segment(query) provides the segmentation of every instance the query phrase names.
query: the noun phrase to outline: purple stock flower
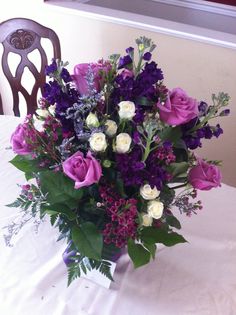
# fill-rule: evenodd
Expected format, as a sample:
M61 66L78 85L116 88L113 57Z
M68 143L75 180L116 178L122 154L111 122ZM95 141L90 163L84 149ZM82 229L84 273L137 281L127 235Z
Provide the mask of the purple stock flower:
M199 147L202 147L202 142L201 144L200 138L189 135L185 136L184 135L183 139L186 145L189 149L193 150Z
M128 54L133 53L134 49L133 47L130 47L126 49L126 53Z
M156 186L158 190L161 190L163 183L167 180L168 174L163 167L158 164L158 160L155 154L151 153L145 163L142 160L142 152L141 147L135 146L131 152L127 154L117 154L116 157L118 171L119 171L124 182L125 186L140 186L146 182L148 182L152 187Z
M228 116L230 113L230 109L227 109L223 110L220 114L220 116Z
M125 67L133 62L131 57L129 55L125 55L127 56L121 57L120 58L118 66L118 69L121 69Z
M153 55L149 52L146 52L143 56L143 60L148 61L150 61L152 56Z
M50 75L50 74L55 72L57 69L57 64L55 60L53 60L51 64L45 67L45 75Z
M140 142L140 135L138 131L135 131L133 134L133 141L135 144L139 144Z
M206 115L208 108L208 104L205 102L203 101L202 100L198 106L199 114L202 115Z
M61 72L61 78L65 81L63 82L67 83L72 81L72 78L69 73L67 69L65 68L63 68Z
M221 125L217 124L213 131L213 135L217 138L222 134L223 134L223 129L219 126Z

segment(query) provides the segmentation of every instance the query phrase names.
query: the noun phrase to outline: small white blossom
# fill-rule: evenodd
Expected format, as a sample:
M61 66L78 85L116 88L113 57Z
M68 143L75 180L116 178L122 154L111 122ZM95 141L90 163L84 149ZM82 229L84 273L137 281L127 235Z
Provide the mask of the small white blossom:
M153 218L146 213L142 213L141 216L142 214L142 225L148 227L146 226L151 226L153 221Z
M131 120L135 115L135 104L133 102L129 101L123 101L118 104L119 108L118 114L121 119Z
M129 134L125 133L121 133L117 135L115 145L115 151L119 153L127 153L130 149L130 147L132 140Z
M117 128L117 126L116 122L112 120L107 120L105 123L106 130L105 131L106 135L110 137L114 136L116 134L118 126Z
M151 187L149 184L146 184L140 188L140 195L144 198L142 199L149 200L153 200L157 198L159 196L160 192L161 191L158 191L156 187L152 188Z
M150 216L155 219L160 219L162 216L164 208L164 204L161 202L157 200L151 200L153 201L149 201L148 204L147 211L149 215Z
M89 128L94 127L99 127L99 122L97 116L93 113L89 113L89 114L86 119L86 123Z
M98 133L93 133L89 139L90 146L93 151L98 152L103 152L105 151L107 147L107 143L106 139L105 134L101 132L96 132Z

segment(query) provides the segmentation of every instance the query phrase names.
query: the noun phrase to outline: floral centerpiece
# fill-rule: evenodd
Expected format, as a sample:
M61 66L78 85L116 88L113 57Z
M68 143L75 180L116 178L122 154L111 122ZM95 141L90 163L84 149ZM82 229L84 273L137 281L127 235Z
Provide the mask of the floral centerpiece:
M188 216L202 208L201 201L196 200L197 189L206 190L220 186L221 174L218 167L219 161L207 161L196 156L193 151L202 145L202 140L220 136L223 132L219 124L211 125L208 120L229 114L228 106L229 96L223 92L212 96L212 105L189 96L182 88L175 88L170 90L165 86L163 72L152 59L152 52L156 47L150 39L143 37L136 40L137 53L133 47L126 48L126 56L113 55L107 60L101 60L96 63L75 65L74 74L69 74L64 63L56 59L46 69L46 74L49 78L35 116L28 115L23 123L17 127L11 138L12 149L17 155L11 162L15 167L24 172L28 183L21 186L22 191L16 201L9 206L22 208L23 218L20 224L14 223L8 226L8 232L5 236L7 243L11 245L11 237L27 222L32 218L37 225L46 216L50 216L51 224L59 230L59 240L65 239L67 244L63 258L68 267L68 283L88 270L97 269L111 279L110 262L116 259L123 248L127 247L129 255L135 267L143 266L155 257L157 242L170 246L187 241L176 231L182 227L174 214L174 209Z

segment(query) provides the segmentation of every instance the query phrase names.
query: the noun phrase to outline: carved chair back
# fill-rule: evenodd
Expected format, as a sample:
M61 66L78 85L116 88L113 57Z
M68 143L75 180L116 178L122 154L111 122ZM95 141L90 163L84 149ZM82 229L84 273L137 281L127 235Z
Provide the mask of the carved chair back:
M3 45L2 64L2 70L10 85L13 98L13 111L15 116L20 116L19 101L19 93L21 93L26 101L27 109L27 114L34 113L37 107L37 98L38 90L43 88L46 80L45 71L45 66L53 59L61 59L61 52L59 39L57 35L53 30L42 25L32 20L21 18L15 18L2 22L0 25L0 41ZM22 76L26 67L32 74L35 80L30 94L22 84ZM16 68L15 74L12 73L9 64L8 56L10 52L20 55L20 61ZM41 60L40 70L29 60L28 55L35 50L38 50ZM53 49L53 56L47 57L47 54L41 43L42 38L50 39Z

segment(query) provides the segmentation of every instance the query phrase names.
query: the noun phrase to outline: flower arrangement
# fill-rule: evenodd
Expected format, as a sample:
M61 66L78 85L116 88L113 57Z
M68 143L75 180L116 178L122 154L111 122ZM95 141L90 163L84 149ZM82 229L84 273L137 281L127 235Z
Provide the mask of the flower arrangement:
M150 39L142 37L136 40L137 52L133 47L126 48L126 56L111 55L108 60L101 60L96 63L76 65L71 76L66 68L67 64L55 59L46 69L46 74L49 78L35 116L28 115L23 123L17 127L11 138L12 149L17 155L11 162L15 167L24 172L28 183L21 186L21 192L16 201L9 206L22 208L23 214L22 223L9 225L6 240L10 246L12 235L18 232L23 225L31 219L38 225L46 216L50 216L51 224L59 230L59 240L66 239L67 247L63 256L68 268L68 284L87 270L96 269L112 280L109 262L116 259L123 248L127 247L129 256L136 268L146 264L155 257L157 242L170 246L187 241L175 231L182 227L173 212L177 209L188 216L202 208L201 201L196 200L197 189L206 190L220 186L221 174L218 167L219 161L208 161L197 157L194 153L195 149L202 146L202 140L220 136L223 132L219 124L215 126L208 124L211 119L229 114L229 109L225 109L230 99L224 92L212 96L213 105L192 98L181 88L168 89L164 84L163 72L152 59L152 52L156 47Z

